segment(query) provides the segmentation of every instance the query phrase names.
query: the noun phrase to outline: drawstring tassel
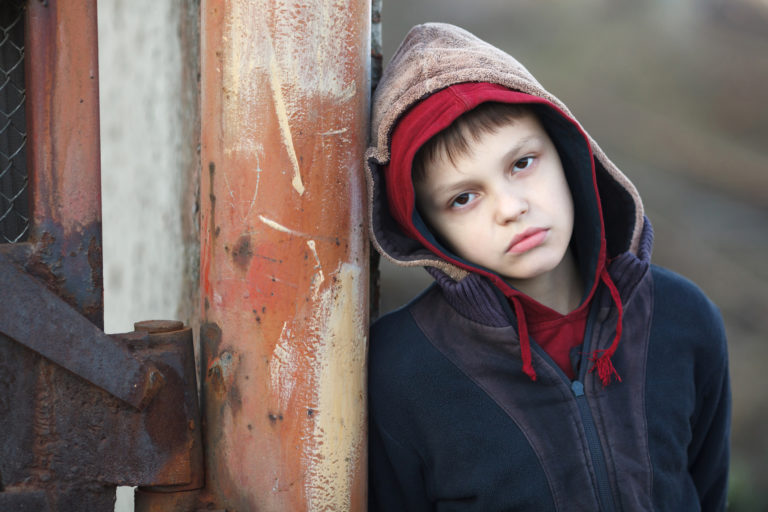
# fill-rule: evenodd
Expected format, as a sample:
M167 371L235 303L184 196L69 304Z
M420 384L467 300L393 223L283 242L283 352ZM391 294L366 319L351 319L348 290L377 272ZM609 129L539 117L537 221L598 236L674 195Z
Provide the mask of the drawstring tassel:
M521 358L523 362L523 372L529 376L533 382L538 378L532 364L532 358L530 344L530 340L528 332L527 323L522 305L518 299L514 296L510 298L514 306L517 319L521 352Z
M615 368L611 359L618 347L618 344L621 337L623 321L623 307L619 293L606 268L603 268L601 272L601 279L609 289L612 298L618 309L618 316L616 330L616 334L610 348L603 350L596 350L589 359L593 364L589 371L591 373L596 371L601 382L604 387L611 383L613 377L619 382L621 382L621 378Z
M592 368L588 371L591 373L597 371L599 379L604 387L611 383L612 378L615 377L618 382L622 380L612 363L611 356L613 354L609 354L609 350L602 351L596 351L590 358L593 364ZM600 355L596 354L600 352L604 352Z

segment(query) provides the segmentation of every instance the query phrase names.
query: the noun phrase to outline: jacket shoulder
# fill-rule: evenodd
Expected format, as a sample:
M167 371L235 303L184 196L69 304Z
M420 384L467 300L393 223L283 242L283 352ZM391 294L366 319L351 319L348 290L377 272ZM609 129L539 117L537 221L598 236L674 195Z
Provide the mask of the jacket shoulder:
M424 338L423 333L414 320L412 313L413 307L432 295L440 292L437 286L433 284L405 305L382 316L373 323L370 330L370 366L375 367L380 361L388 366L400 359L407 359L409 355Z
M652 264L651 268L654 290L653 296L654 308L652 326L652 335L654 331L664 339L688 340L693 349L703 350L711 356L723 361L727 359L726 336L722 317L718 308L695 283L668 269Z
M694 282L668 269L655 265L651 265L654 287L654 298L657 305L662 305L668 310L675 311L679 315L686 315L700 322L705 322L705 327L714 327L714 324L722 324L721 316L717 307Z

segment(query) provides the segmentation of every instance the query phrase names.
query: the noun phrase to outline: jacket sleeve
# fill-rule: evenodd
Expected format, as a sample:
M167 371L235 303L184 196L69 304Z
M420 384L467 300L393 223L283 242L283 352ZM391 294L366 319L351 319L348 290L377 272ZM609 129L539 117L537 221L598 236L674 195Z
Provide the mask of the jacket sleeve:
M392 511L415 512L432 510L426 495L423 476L423 464L418 454L402 445L376 424L372 417L369 436L369 512L388 512Z
M727 353L725 336L719 314L714 312L717 325L715 330L717 334L714 338L718 360L712 365L715 369L698 401L697 409L692 427L692 439L688 450L689 470L698 492L702 511L724 511L726 507L728 480L731 401Z

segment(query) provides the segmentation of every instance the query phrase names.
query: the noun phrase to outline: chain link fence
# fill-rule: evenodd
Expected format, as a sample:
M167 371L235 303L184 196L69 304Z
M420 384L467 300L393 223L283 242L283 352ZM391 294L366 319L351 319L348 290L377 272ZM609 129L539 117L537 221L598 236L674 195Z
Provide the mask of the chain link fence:
M25 239L30 227L29 217L28 180L26 165L26 143L27 139L25 113L24 46L24 2L20 0L5 0L0 3L0 243L16 243Z

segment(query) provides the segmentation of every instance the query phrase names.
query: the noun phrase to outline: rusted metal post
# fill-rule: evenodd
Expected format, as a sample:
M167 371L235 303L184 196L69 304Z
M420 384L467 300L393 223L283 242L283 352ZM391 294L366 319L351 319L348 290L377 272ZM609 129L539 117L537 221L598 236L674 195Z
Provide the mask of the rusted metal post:
M27 164L30 187L32 218L28 242L11 246L7 252L24 265L25 269L97 326L103 325L97 51L96 0L26 2L25 41L25 62L27 139ZM84 418L79 415L88 408L95 395L88 395L87 383L45 359L31 355L8 339L0 337L0 412L3 460L0 469L3 490L0 506L3 510L108 510L114 500L114 485L107 484L97 475L82 470L96 458L96 450L77 450L81 446L98 446L99 429L87 430L97 418ZM81 426L90 435L75 437L73 424ZM69 456L73 450L83 454L75 464ZM12 300L14 290L6 290L6 296ZM74 402L78 405L67 411L67 405Z
M366 498L366 401L365 396L368 299L368 246L365 235L365 202L361 163L368 119L371 0L202 1L202 112L201 247L202 358L207 492L206 503L214 508L241 510L364 510Z
M28 166L32 204L32 228L29 240L34 252L26 269L41 280L97 326L103 329L103 302L98 67L96 0L73 0L27 1L26 46L25 70L27 86Z

